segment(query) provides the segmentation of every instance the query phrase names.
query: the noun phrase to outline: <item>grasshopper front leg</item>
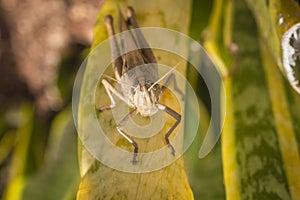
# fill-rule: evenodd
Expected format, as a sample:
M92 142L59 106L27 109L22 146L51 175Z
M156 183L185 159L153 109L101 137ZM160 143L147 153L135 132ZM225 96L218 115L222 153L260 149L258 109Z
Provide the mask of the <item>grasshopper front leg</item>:
M138 144L123 131L122 128L127 122L130 116L135 115L137 113L137 109L132 110L130 113L129 113L118 123L117 128L118 132L129 142L134 146L134 154L132 162L134 164L138 163L137 162L136 158L138 153Z
M119 80L122 75L123 69L123 62L118 45L116 37L114 37L115 33L114 27L113 24L113 18L111 15L107 15L105 18L105 24L107 28L108 33L110 37L111 54L113 59L115 60L113 60L112 64L116 79ZM114 59L115 57L117 59Z
M110 105L105 106L101 106L98 110L99 112L103 112L101 111L106 110L114 108L116 106L116 102L112 94L113 94L130 106L133 107L133 105L128 102L120 92L113 87L113 85L112 85L105 79L102 80L102 84L103 84L106 91L110 99L111 103Z
M165 135L165 139L166 143L167 144L170 149L171 147L172 153L172 155L175 156L175 151L174 147L170 144L169 138L171 134L178 125L180 123L181 119L181 115L172 109L167 106L161 104L157 104L158 108L159 109L166 112L167 113L171 116L176 119L176 120L175 124L171 127Z

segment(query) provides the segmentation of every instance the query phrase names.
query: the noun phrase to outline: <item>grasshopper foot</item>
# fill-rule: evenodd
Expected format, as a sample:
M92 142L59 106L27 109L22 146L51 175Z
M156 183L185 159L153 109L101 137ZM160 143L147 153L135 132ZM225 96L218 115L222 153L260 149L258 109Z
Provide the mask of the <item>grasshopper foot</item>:
M137 153L135 152L133 156L133 160L131 161L133 165L136 165L137 163Z
M171 153L174 157L175 155L175 150L173 146L172 146L169 142L168 147L171 148Z

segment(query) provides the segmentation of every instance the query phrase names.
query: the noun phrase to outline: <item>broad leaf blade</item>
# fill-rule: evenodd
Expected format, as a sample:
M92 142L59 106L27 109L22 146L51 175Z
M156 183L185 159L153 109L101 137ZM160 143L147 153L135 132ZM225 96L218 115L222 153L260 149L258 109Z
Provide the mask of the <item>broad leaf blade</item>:
M298 127L299 119L299 114L291 112L291 107L296 108L300 98L291 94L291 88L286 86L285 81L281 78L276 66L278 62L266 48L264 43L267 39L263 33L263 42L260 43L258 32L253 18L244 1L234 1L233 19L232 40L238 47L238 51L232 55L232 63L226 61L226 55L220 49L224 48L225 43L221 44L224 47L217 47L219 40L214 39L207 42L215 48L207 48L210 53L216 55L229 70L232 65L236 65L236 69L232 71L231 76L225 77L226 95L227 99L226 108L227 113L224 130L222 134L222 153L226 193L227 199L298 199L299 175L300 168L299 159L299 131ZM219 39L225 33L223 29L221 32L216 33ZM261 12L261 18L270 19L268 15L264 16L265 12ZM269 27L269 24L264 24L267 20L258 22L263 26ZM272 36L268 43L273 41ZM214 12L211 17L215 17Z

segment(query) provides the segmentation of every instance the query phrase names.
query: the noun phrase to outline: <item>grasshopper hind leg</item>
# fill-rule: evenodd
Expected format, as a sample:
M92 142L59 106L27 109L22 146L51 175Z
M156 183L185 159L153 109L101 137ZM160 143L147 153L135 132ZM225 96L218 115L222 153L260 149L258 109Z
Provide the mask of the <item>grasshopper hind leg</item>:
M111 50L111 56L113 60L112 62L112 66L115 74L116 79L119 80L122 74L123 61L121 56L116 37L114 37L115 34L115 30L113 24L113 18L111 15L107 15L104 19L108 34L111 37L109 38ZM102 82L110 99L111 103L110 105L100 107L98 110L100 112L114 108L116 105L116 103L112 95L113 94L114 94L118 97L125 102L127 102L124 98L107 80L103 79Z
M149 45L140 29L136 19L134 9L130 6L128 6L126 10L126 16L127 14L129 24L134 28L133 31L135 32L136 36L136 38L141 47L142 47L141 50L143 53L146 63L157 63L156 59Z
M109 41L110 41L111 52L111 56L113 60L112 62L112 66L115 74L116 79L119 81L122 74L123 62L123 60L121 56L116 36L114 38L115 32L113 24L113 18L111 15L107 15L104 20L105 20L105 24L108 32L108 34L110 37Z

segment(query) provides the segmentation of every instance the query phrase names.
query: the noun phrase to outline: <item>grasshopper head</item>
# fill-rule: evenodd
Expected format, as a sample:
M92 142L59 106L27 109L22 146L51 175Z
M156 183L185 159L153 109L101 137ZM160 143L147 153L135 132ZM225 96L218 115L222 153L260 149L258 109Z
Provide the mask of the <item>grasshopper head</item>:
M148 92L148 87L146 86L139 87L137 88L133 98L134 102L134 104L136 107L138 112L143 116L151 116L155 114L158 110L157 106L156 105L158 102L160 98L161 94L161 90L159 85L152 87Z

